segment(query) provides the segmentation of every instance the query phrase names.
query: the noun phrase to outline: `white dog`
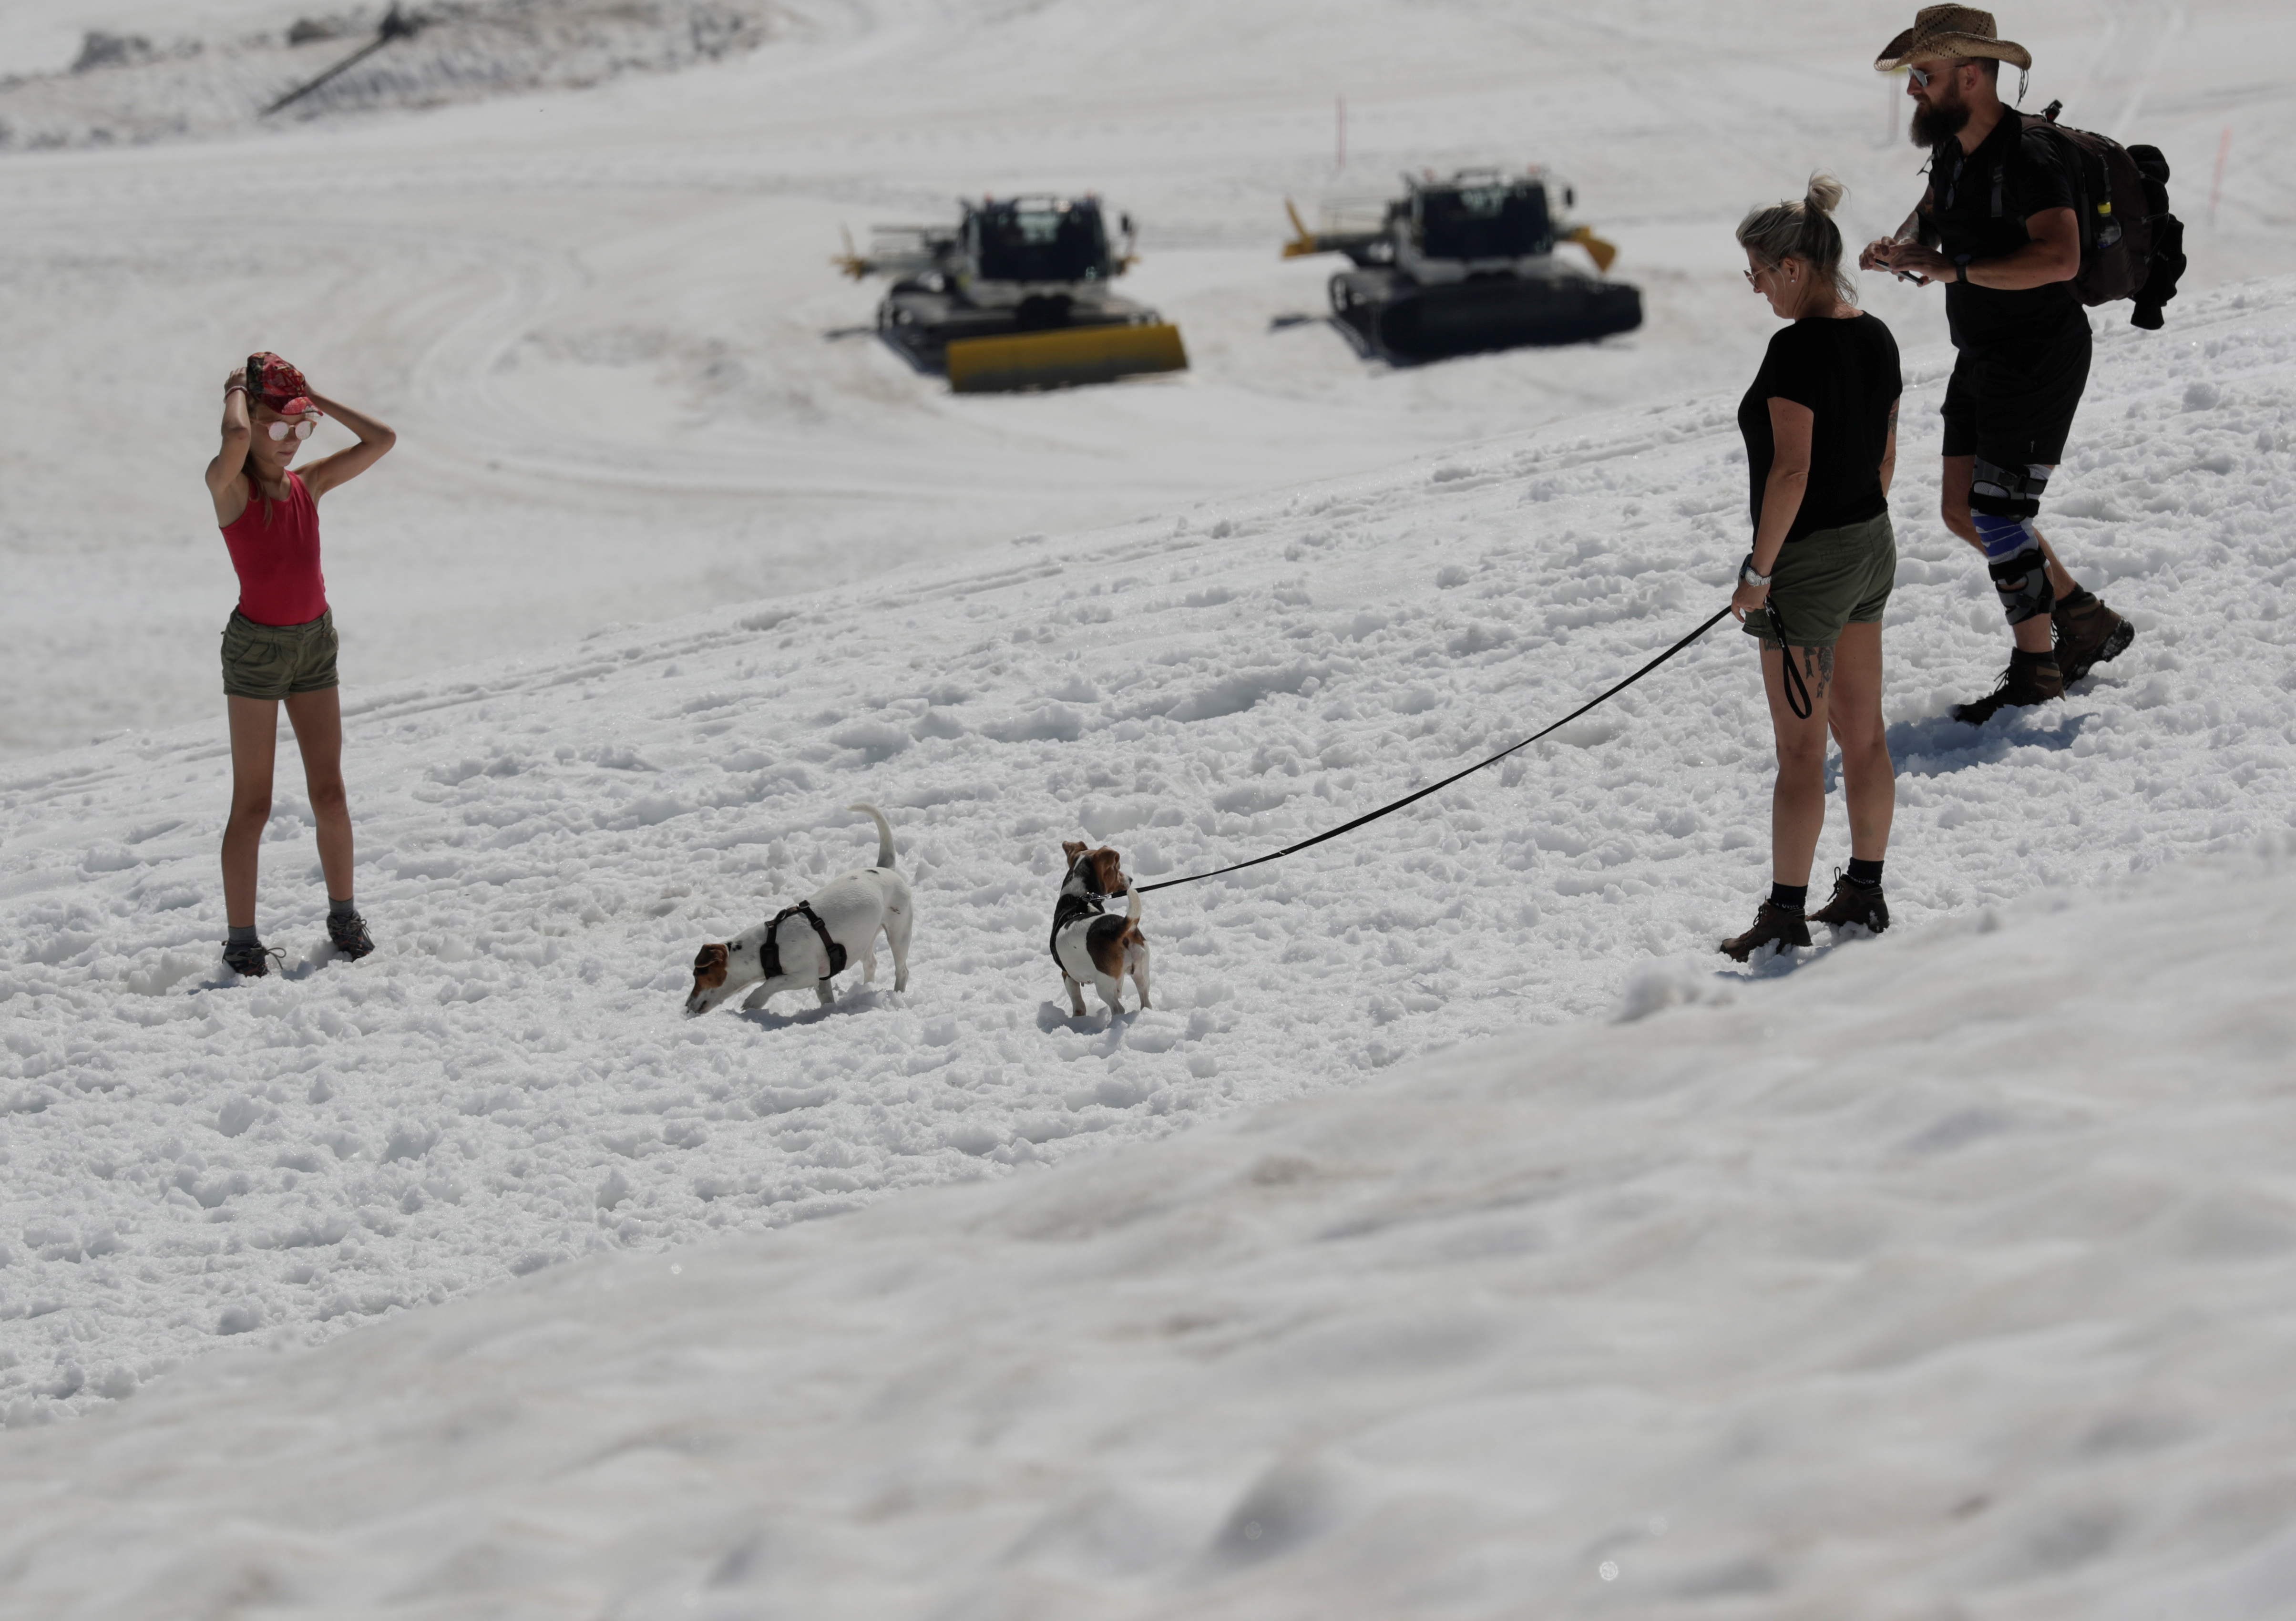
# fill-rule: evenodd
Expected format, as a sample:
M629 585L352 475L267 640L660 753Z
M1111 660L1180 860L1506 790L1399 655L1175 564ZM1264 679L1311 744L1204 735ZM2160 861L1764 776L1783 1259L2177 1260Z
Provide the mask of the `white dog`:
M892 831L883 815L873 806L857 804L847 808L869 815L877 826L880 842L877 864L835 877L808 898L727 942L704 945L695 957L693 986L685 1005L688 1017L709 1011L746 987L754 986L742 1006L759 1009L775 992L812 987L824 1006L834 1002L832 978L857 952L862 955L864 982L874 982L876 936L882 929L890 945L895 969L895 991L905 991L914 918L910 888L896 870Z
M1061 970L1074 1017L1086 1014L1082 982L1090 978L1111 1016L1122 1012L1122 981L1128 975L1137 987L1142 1009L1149 1008L1150 960L1148 942L1137 925L1141 913L1141 896L1120 870L1120 856L1111 847L1093 849L1079 841L1063 843L1070 867L1057 902L1050 940L1051 954ZM1128 897L1128 910L1122 920L1104 913L1101 902L1120 892Z

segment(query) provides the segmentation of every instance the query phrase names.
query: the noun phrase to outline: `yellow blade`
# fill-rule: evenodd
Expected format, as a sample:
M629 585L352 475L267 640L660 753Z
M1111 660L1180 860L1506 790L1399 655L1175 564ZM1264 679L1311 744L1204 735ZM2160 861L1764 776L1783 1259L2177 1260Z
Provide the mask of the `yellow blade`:
M1108 381L1125 375L1185 370L1188 364L1177 329L1168 323L1093 327L957 340L947 346L947 372L954 392L980 392L1053 387Z
M1287 199L1284 206L1295 233L1293 240L1284 244L1281 256L1286 258L1308 256L1321 251L1312 233L1308 230L1291 201Z
M840 235L845 252L832 258L832 261L842 272L857 281L864 278L868 273L869 264L856 252L849 229L840 225Z
M1595 235L1589 227L1580 226L1572 231L1566 240L1586 249L1600 271L1606 273L1617 257L1618 250L1614 245Z

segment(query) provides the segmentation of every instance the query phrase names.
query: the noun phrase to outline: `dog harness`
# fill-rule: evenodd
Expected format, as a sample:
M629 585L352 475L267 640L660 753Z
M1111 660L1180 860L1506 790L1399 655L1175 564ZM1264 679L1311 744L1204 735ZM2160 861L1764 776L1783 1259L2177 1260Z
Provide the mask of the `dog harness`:
M802 915L811 925L822 942L828 964L827 971L820 977L824 980L841 971L847 963L846 949L832 938L824 922L807 903L802 901L777 913L768 923L767 936L760 948L761 970L767 979L783 977L777 936L779 927L792 916Z
M1058 954L1058 941L1062 929L1081 918L1104 916L1106 909L1103 904L1106 892L1097 888L1095 879L1087 872L1081 876L1086 889L1081 894L1064 889L1057 898L1048 947L1055 964L1066 971ZM1072 864L1069 876L1079 876Z

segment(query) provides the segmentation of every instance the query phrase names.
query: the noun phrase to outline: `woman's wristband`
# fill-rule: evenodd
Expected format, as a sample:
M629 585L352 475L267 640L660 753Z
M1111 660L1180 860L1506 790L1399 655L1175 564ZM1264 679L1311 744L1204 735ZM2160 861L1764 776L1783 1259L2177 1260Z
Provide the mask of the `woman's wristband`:
M1766 588L1771 584L1775 566L1774 562L1772 574L1766 575L1757 572L1753 567L1753 553L1750 551L1741 568L1739 577L1742 584Z
M238 392L243 394L250 394L247 387L242 383L228 383L224 392L224 397L227 398L234 392Z

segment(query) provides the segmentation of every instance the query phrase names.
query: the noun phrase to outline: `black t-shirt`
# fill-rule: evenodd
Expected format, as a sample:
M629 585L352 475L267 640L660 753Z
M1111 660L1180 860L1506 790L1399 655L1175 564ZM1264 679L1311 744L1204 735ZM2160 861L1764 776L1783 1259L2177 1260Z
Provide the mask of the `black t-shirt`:
M2005 257L2031 241L2024 222L2034 215L2054 208L2078 208L2077 194L2054 135L2041 128L2026 128L2016 111L2005 111L1999 123L1973 152L1964 153L1957 139L1949 139L1933 150L1930 178L1934 200L1932 221L1945 255L1959 263ZM1953 342L1964 348L2054 335L2082 307L2070 281L2016 291L1981 287L1959 278L1945 286L1946 306Z
M1812 532L1866 521L1888 510L1879 471L1889 433L1890 412L1902 387L1898 348L1887 325L1868 313L1848 319L1816 317L1794 321L1774 334L1761 368L1739 408L1739 422L1747 447L1753 523L1759 532L1763 498L1775 449L1767 402L1776 397L1802 405L1813 412L1811 463L1803 499L1785 539L1790 544Z

